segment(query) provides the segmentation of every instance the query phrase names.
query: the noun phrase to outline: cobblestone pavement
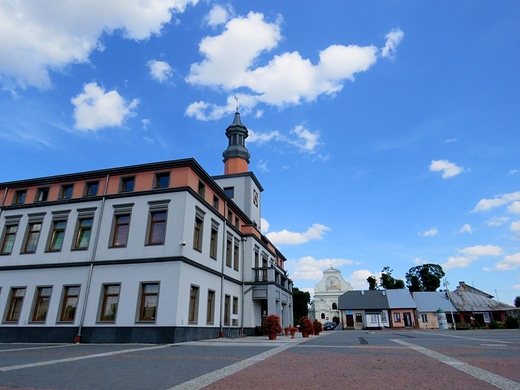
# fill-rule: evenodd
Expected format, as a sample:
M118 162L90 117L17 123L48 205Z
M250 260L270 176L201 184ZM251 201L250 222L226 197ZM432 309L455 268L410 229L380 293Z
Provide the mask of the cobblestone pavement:
M170 345L88 344L72 345L0 344L0 389L61 390L148 389L152 390L278 389L282 390L328 388L379 389L520 389L520 330L477 330L473 331L429 330L333 331L303 339L299 333L295 339L283 336L272 342L265 337L248 337L233 339L218 339Z

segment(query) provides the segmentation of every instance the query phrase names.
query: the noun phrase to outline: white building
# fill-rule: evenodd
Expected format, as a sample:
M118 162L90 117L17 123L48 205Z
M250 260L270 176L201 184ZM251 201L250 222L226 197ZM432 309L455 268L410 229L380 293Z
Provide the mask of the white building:
M346 292L353 290L352 285L344 279L341 274L341 271L331 267L323 272L323 276L319 283L315 285L314 292L314 304L313 311L311 308L311 316L323 323L331 321L339 325L341 318L340 312L338 309L338 298Z
M224 154L225 174L212 178L193 158L0 183L0 342L136 342L169 343L223 336L229 333L253 334L266 314L279 314L284 325L293 324L292 283L284 269L285 258L260 231L262 187L254 174L248 171L249 155L244 143L248 133L237 112L226 132L229 142Z

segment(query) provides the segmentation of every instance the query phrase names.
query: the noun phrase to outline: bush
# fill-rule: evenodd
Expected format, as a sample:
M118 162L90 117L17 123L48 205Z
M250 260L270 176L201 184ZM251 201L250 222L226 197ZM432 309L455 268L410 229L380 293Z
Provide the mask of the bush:
M282 328L280 322L280 318L279 316L274 314L270 314L264 318L262 325L262 330L265 335L270 335L268 334L274 333L278 334L282 332Z
M313 324L311 320L309 318L305 317L301 319L301 326L300 328L301 332L304 332L310 335L312 335L314 330Z
M506 319L505 324L505 328L508 329L518 329L519 327L519 320L510 316L509 315Z
M313 328L314 334L317 334L323 331L323 327L322 323L318 320L316 319L313 323Z
M501 322L493 321L489 323L489 329L498 329L502 328L502 324Z

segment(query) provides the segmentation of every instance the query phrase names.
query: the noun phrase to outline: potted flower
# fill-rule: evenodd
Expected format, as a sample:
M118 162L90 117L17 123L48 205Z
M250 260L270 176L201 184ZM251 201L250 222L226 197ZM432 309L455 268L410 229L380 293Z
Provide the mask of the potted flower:
M300 328L302 333L302 337L307 337L312 334L313 334L314 330L312 321L309 318L305 317L301 319L301 326Z
M285 336L288 336L290 331L290 327L288 326L287 325L284 329Z
M282 332L282 328L280 322L280 318L279 316L274 314L270 314L265 317L262 323L262 327L263 333L269 336L269 340L275 340L278 334Z
M290 328L289 326L289 331L291 335L291 338L295 338L296 331L297 332L298 332L298 328L293 326L291 326Z
M313 323L313 330L315 335L319 335L319 333L323 331L323 327L322 323L318 320L316 319Z

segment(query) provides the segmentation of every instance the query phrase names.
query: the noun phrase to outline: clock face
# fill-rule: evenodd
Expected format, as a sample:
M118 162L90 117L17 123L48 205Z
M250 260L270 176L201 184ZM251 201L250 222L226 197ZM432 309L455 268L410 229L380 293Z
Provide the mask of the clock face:
M336 290L338 291L341 289L340 282L339 278L335 276L331 276L326 279L326 290L328 291L332 291Z
M253 202L256 207L258 207L258 192L255 190L253 190Z

